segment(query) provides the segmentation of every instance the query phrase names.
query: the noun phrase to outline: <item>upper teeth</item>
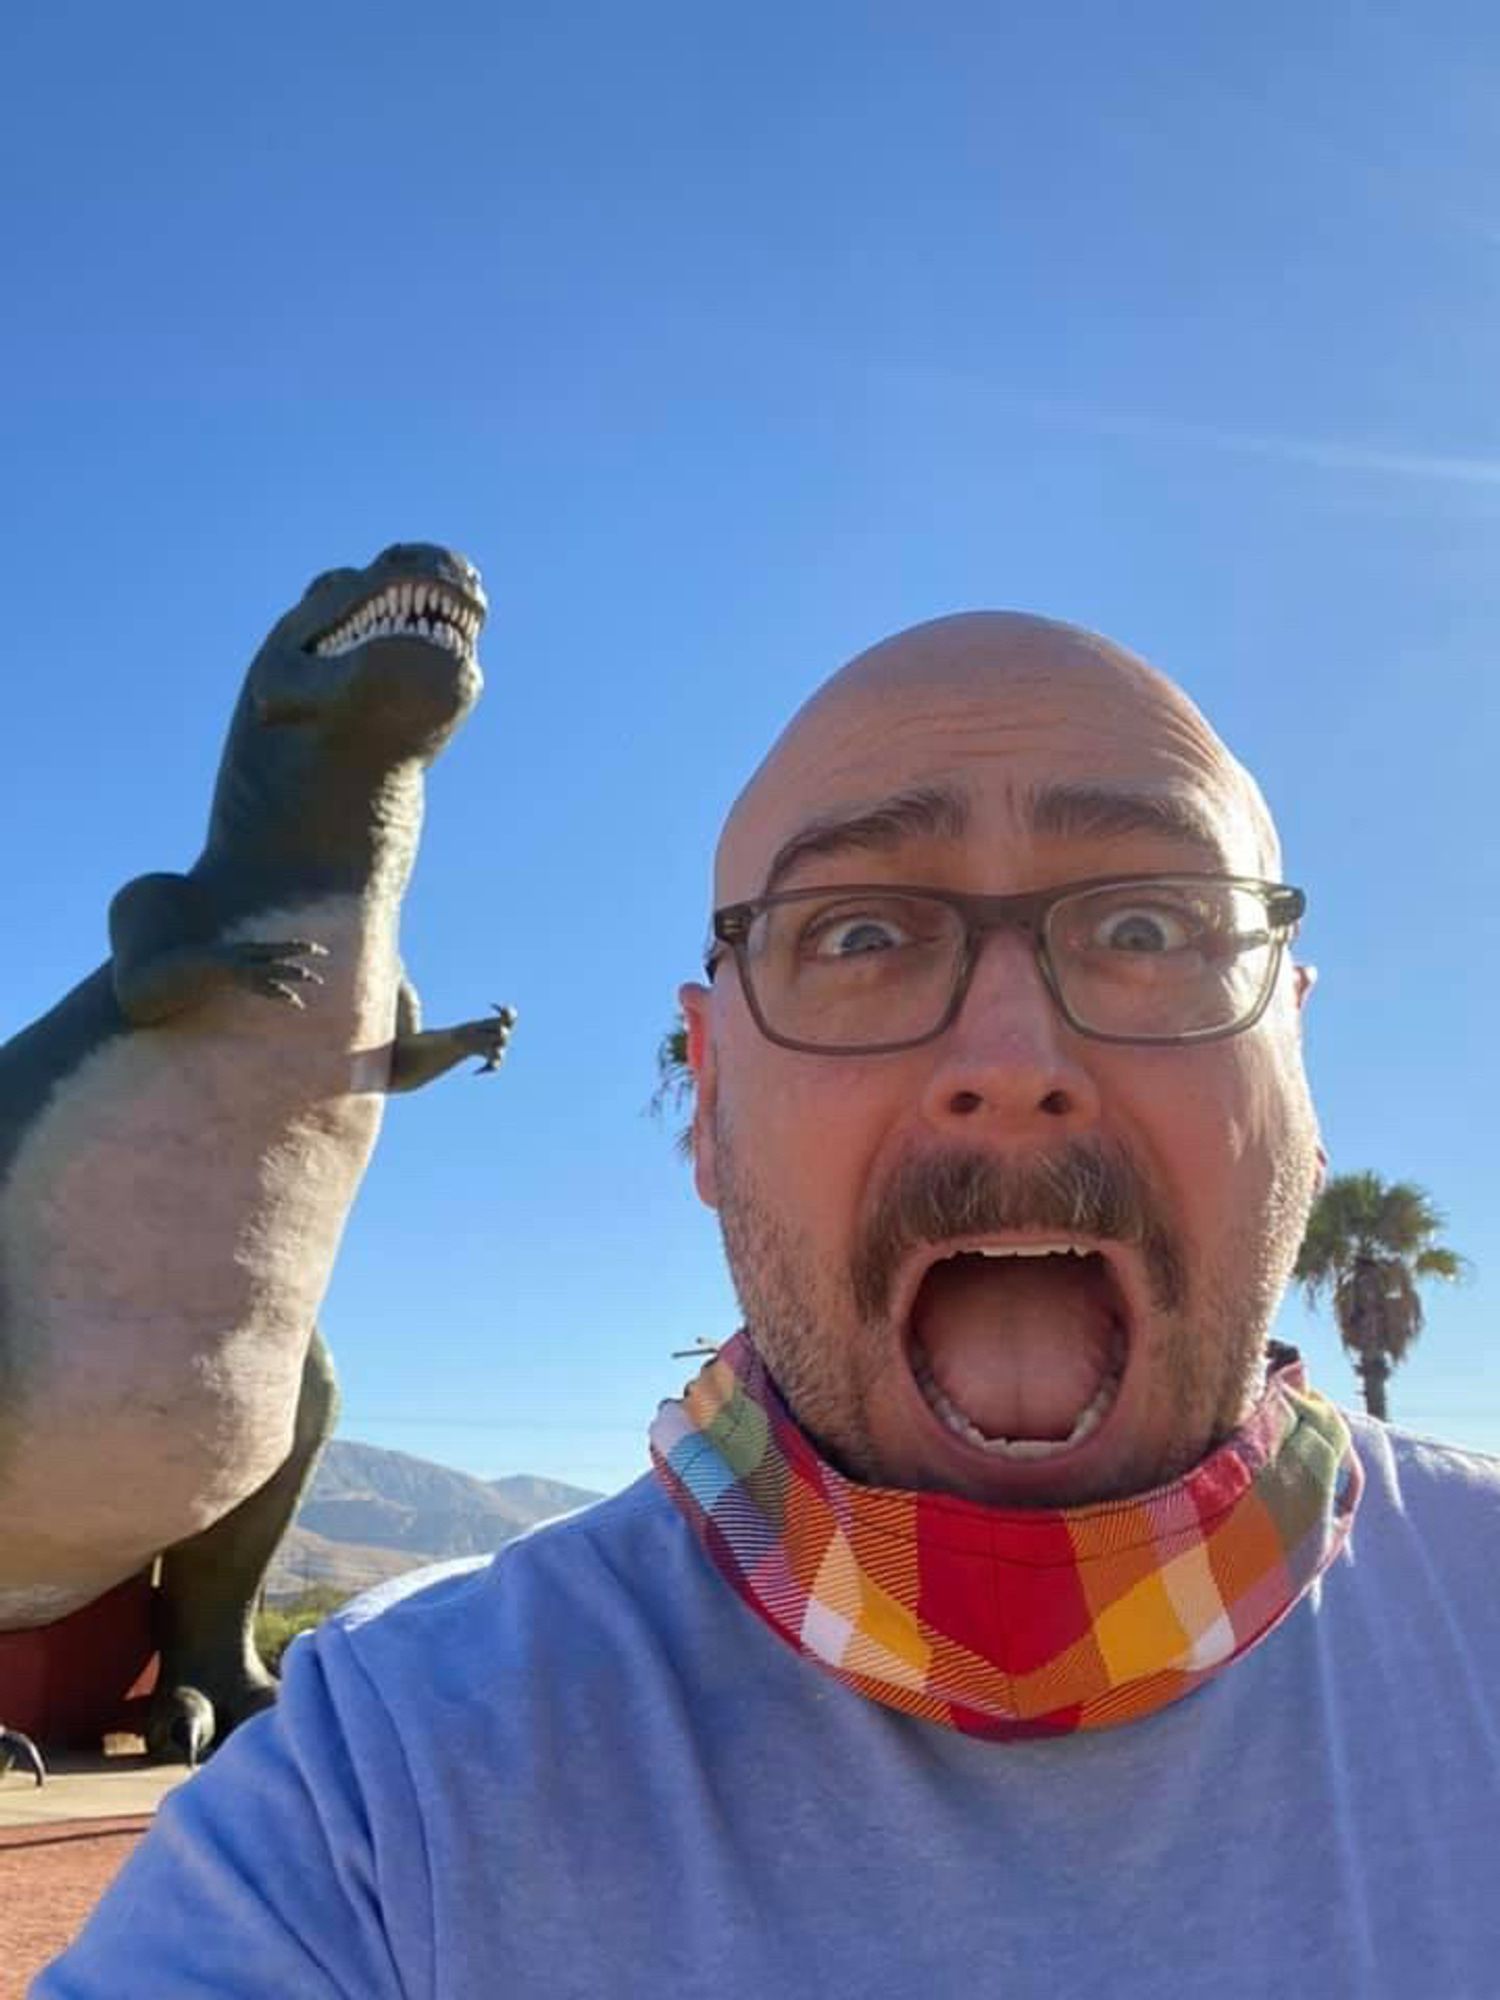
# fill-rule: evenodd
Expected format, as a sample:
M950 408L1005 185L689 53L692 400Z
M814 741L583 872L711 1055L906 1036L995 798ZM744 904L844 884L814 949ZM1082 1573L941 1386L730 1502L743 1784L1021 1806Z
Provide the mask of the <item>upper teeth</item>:
M1002 1245L979 1245L970 1253L992 1258L1009 1257L1043 1257L1057 1255L1085 1257L1093 1254L1087 1246L1071 1241L1029 1242Z
M314 651L324 657L342 654L373 639L398 634L414 635L461 655L471 652L482 621L479 612L438 582L407 583L392 585L365 602L316 643Z

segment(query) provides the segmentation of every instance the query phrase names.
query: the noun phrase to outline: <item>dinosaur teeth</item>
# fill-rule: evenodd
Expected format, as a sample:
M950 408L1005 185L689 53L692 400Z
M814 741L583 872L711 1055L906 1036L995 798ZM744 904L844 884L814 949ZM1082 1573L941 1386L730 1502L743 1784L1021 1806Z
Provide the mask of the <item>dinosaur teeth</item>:
M317 641L313 649L319 657L336 657L376 638L402 634L418 637L461 656L471 653L482 622L478 612L438 583L410 583L389 587L354 610L340 625Z

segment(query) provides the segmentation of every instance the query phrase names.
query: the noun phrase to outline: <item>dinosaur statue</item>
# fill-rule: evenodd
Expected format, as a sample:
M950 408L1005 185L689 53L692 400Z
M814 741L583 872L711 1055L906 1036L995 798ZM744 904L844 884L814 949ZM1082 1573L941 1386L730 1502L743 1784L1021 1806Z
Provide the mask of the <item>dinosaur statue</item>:
M516 1017L507 1007L450 1028L426 1029L398 955L398 912L418 847L426 767L456 733L483 685L474 647L487 607L478 572L462 557L428 544L389 547L366 568L325 572L272 630L252 662L227 737L204 852L186 873L141 875L118 892L109 911L110 959L0 1050L0 1635L53 1624L160 1561L155 1606L161 1670L145 1723L150 1751L190 1762L276 1693L251 1636L263 1576L336 1417L335 1377L315 1320L389 1092L417 1089L472 1055L496 1069ZM0 1730L0 1755L40 1764L26 1738Z

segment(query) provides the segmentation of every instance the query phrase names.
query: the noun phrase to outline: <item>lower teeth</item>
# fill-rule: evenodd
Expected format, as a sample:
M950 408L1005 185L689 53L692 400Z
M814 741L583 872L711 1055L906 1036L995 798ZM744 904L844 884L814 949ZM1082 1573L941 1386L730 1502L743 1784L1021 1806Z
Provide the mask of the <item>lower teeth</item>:
M1038 1459L1062 1453L1081 1442L1099 1426L1115 1399L1123 1374L1123 1356L1118 1355L1066 1437L1059 1439L989 1437L971 1422L939 1386L920 1348L914 1362L914 1373L926 1401L952 1432L993 1456L1020 1459Z

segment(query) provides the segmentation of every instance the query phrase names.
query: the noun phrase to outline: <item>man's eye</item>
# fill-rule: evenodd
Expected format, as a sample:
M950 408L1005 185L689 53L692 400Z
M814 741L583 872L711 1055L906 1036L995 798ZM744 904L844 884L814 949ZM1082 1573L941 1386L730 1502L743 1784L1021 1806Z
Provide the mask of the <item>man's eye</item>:
M871 913L838 913L815 920L804 933L803 948L810 955L820 958L842 958L891 950L910 942L907 932L889 917Z
M1149 954L1182 950L1194 942L1200 928L1183 914L1158 906L1136 906L1113 911L1096 926L1091 942L1112 952Z

